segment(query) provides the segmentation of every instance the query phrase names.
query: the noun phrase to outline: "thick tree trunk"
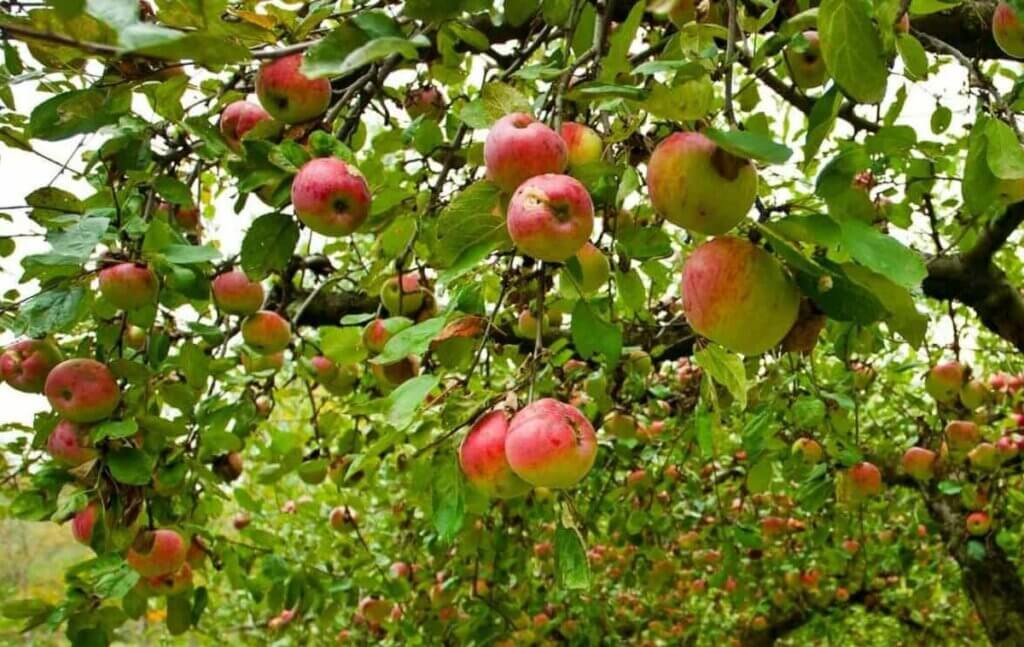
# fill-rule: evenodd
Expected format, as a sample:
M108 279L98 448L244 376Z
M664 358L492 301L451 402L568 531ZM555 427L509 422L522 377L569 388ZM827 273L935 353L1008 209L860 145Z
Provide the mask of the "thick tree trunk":
M964 536L964 512L955 500L946 498L935 492L925 493L927 506L933 518L939 521L943 538L950 546L951 554L960 566L964 587L981 620L991 644L995 647L1018 647L1024 645L1024 585L1016 567L1008 558L1003 550L992 541L986 542L984 559L977 560L968 554L968 544Z

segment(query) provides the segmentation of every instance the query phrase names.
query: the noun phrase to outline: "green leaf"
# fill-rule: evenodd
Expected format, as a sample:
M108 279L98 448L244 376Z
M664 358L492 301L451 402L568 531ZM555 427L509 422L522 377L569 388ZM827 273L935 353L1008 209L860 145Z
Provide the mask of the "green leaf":
M105 458L106 463L114 479L122 483L130 485L147 485L151 479L155 461L151 456L140 450L133 447L122 447L108 453Z
M859 0L823 0L818 10L818 25L822 55L829 73L847 96L860 103L877 104L885 98L888 76L888 66L880 36L870 13L870 5Z
M300 233L294 219L283 213L271 213L259 217L252 223L243 240L241 251L241 265L246 274L254 280L263 279L272 272L284 270L291 258L299 239Z
M435 249L438 264L444 267L450 266L467 248L488 243L507 244L509 240L504 215L497 210L500 191L495 184L485 181L478 181L457 195L442 212L438 219Z
M560 523L555 533L554 548L559 586L571 590L585 590L591 587L591 573L585 547L582 538L576 529L568 528Z
M463 9L466 0L406 0L404 7L404 14L415 19L433 21L440 21L451 18L459 14Z
M176 178L169 176L160 176L154 182L154 188L158 195L168 202L178 205L193 206L193 201L191 193L187 185Z
M940 134L946 131L950 125L952 120L952 111L945 106L937 105L931 116L930 123L930 127L933 134Z
M127 51L172 61L187 59L202 65L218 66L251 60L251 53L248 48L222 34L216 34L203 31L185 32L149 23L138 23L122 30L119 34L120 43Z
M437 386L439 379L432 375L422 375L405 382L400 385L386 398L385 409L386 418L389 424L399 430L403 430L411 424L417 411L431 390Z
M511 85L499 82L490 82L485 85L481 91L484 109L491 123L510 113L531 113L531 104L528 98Z
M916 37L910 34L904 33L897 34L896 42L897 50L903 62L908 75L913 80L922 80L927 78L928 74L928 61L926 53L923 47Z
M841 244L854 259L866 267L890 279L897 284L907 288L918 287L927 275L927 269L920 255L905 246L894 238L879 231L867 223L855 217L839 217Z
M114 89L107 92L97 89L87 89L70 91L53 97L41 103L34 108L29 118L29 131L32 137L49 141L57 141L80 134L94 132L104 126L116 123L122 115L127 114L131 108L131 93Z
M81 285L64 289L51 289L40 293L24 302L18 311L14 326L18 333L33 337L38 337L57 332L67 332L84 314L90 302L86 291Z
M464 524L465 512L465 495L462 474L456 459L452 457L443 459L444 463L435 469L432 484L432 520L435 528L443 541L450 541L456 537Z
M989 119L985 127L985 132L987 139L986 158L989 168L998 179L1014 180L1024 178L1024 150L1016 134L1010 126L1001 120L997 119Z
M714 87L709 77L703 76L699 78L688 80L678 84L670 84L654 83L642 106L646 110L656 117L676 121L689 121L702 118L712 109L714 98ZM590 87L582 87L577 90L582 93L588 93L594 89Z
M54 608L52 605L42 600L34 598L18 599L5 601L0 609L0 614L9 619L26 619L35 617L48 615Z
M805 164L814 160L821 145L832 131L843 102L843 97L837 86L833 85L815 101L808 118L808 128L805 143L803 149Z
M988 157L989 137L987 136L989 119L983 116L979 116L968 137L967 152L964 171L964 177L961 187L964 204L971 215L980 215L996 202L998 194L998 179L991 169ZM994 155L997 160L1001 155Z
M766 492L770 489L774 471L774 461L768 458L762 458L748 471L746 479L746 486L748 491L753 494Z
M642 20L646 6L645 0L635 3L624 21L619 24L608 39L609 43L606 56L601 60L599 81L606 82L614 81L619 74L629 73L633 67L629 60L630 49Z
M330 327L326 326L319 328L320 342L320 348L324 355L338 364L352 364L360 362L367 357L367 352L362 343L362 333L358 328L350 327Z
M784 164L792 155L792 150L788 147L778 143L769 137L752 131L733 130L727 132L711 128L704 131L705 135L728 152L740 157L772 164Z
M136 421L132 419L120 421L113 420L105 421L95 426L90 433L90 438L93 443L97 443L105 439L119 439L134 436L138 431L138 425Z
M371 361L376 364L390 364L411 356L421 357L428 349L431 341L439 335L446 323L446 318L442 316L432 318L400 331L388 340L382 352Z
M186 632L190 628L192 615L190 597L189 599L190 592L183 592L167 597L167 611L166 624L169 634L173 636L180 635Z
M163 249L161 254L165 261L174 264L184 265L197 264L218 260L221 256L220 252L215 248L205 245L200 246L192 245L180 245L176 244L167 246Z
M747 381L745 369L742 358L737 354L731 352L715 344L694 352L694 358L696 362L708 375L713 380L725 388L735 399L741 410L746 408L747 400Z
M405 38L389 36L375 39L348 52L343 56L338 56L344 49L327 50L323 43L318 43L303 60L302 71L311 77L342 76L397 53L408 60L417 59L417 48L421 43L411 41Z
M897 284L885 277L853 263L843 265L844 272L853 280L877 297L890 314L886 320L889 327L901 336L914 348L919 348L926 337L929 320L928 316L918 311L912 294L908 289Z
M607 366L614 367L618 362L621 354L623 339L620 328L602 319L586 300L580 299L573 310L571 328L571 332L574 345L581 356L588 359L599 353L604 355Z

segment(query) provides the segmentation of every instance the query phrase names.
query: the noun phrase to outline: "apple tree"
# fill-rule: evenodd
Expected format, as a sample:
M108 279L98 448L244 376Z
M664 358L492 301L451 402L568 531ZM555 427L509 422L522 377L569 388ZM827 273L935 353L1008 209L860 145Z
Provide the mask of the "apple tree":
M296 4L216 0L10 0L1 7L0 158L13 202L0 210L0 253L7 290L0 303L2 397L33 416L3 415L3 517L59 525L91 554L65 572L58 599L15 594L2 605L5 627L80 646L158 640L292 644L918 644L1024 645L1023 498L1024 352L1024 151L1020 139L1024 3L983 0L701 0L340 0ZM17 172L17 156L39 156L56 166L52 181Z

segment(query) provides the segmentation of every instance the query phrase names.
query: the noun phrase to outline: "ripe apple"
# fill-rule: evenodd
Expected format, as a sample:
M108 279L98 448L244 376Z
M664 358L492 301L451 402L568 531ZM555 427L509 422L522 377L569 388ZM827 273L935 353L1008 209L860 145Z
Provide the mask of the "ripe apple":
M998 456L999 462L1005 462L1017 456L1020 450L1019 443L1011 436L1002 436L995 444Z
M362 337L363 344L369 352L376 354L382 352L388 340L392 335L388 328L384 319L377 318L370 322L364 329Z
M904 472L916 480L924 482L934 478L937 457L934 451L921 447L911 447L904 454L901 461L901 465Z
M156 302L159 286L157 277L147 265L140 263L120 263L105 268L99 272L99 285L101 294L113 305L123 310L132 310Z
M606 284L611 274L610 262L607 256L588 240L575 255L581 270L581 278L570 274L568 269L562 269L563 277L561 283L565 293L569 296L576 296L581 290L584 295L594 294Z
M55 461L66 466L75 467L94 459L98 455L96 450L92 448L89 438L89 426L77 424L69 420L61 420L50 433L47 442L47 451Z
M565 143L557 133L528 114L512 113L501 118L492 126L484 145L484 156L488 179L506 193L512 193L526 180L538 175L564 173L568 162L568 153Z
M287 124L302 123L316 118L325 113L331 101L331 90L330 81L326 78L311 79L301 72L302 54L296 53L263 64L256 75L255 88L260 103L267 112L276 119Z
M211 284L213 299L218 308L226 314L241 315L248 315L257 312L263 305L265 298L264 288L260 282L251 280L243 271L235 269L221 274L214 278Z
M188 548L183 538L178 532L168 529L159 529L155 530L145 530L139 533L128 550L126 557L128 564L144 577L154 577L178 572L185 562Z
M337 531L342 531L349 525L355 525L358 521L358 514L355 510L348 506L339 506L332 509L329 516L329 522L333 529Z
M576 179L566 175L545 174L528 179L519 186L509 204L507 216L507 227L510 237L520 252L540 260L552 262L563 262L577 253L588 240L593 229L594 207L590 196L585 187Z
M608 413L604 418L601 425L601 430L613 437L618 438L626 439L635 437L637 432L637 422L635 418L627 413L616 410Z
M509 428L509 417L502 411L492 411L475 422L463 441L459 451L460 466L468 482L486 495L499 498L514 498L527 493L531 488L530 484L524 481L513 472L506 457L505 446Z
M561 126L560 135L566 146L568 157L568 163L570 167L576 167L601 160L603 142L599 134L588 126L572 122L566 122Z
M982 536L988 533L991 527L991 519L988 514L982 511L977 511L968 515L965 522L968 533L973 536Z
M77 358L63 361L52 369L46 380L44 391L47 398L55 411L72 422L81 423L97 422L111 415L117 407L120 397L120 390L111 372L105 365L90 359Z
M868 462L860 462L850 468L846 473L847 491L852 501L859 501L880 494L882 490L882 480L881 473L876 466Z
M1015 58L1024 58L1024 26L1013 7L1008 2L1000 2L993 13L992 30L993 36L998 46L1007 54Z
M392 316L399 316L410 317L415 315L424 305L428 289L421 285L419 272L408 272L398 276L390 277L381 287L380 298L384 306Z
M550 398L544 398L529 405L518 412L511 421L505 445L506 455L510 466L517 475L532 485L553 488L567 488L576 485L589 473L595 461L597 449L596 434L588 419L576 408Z
M726 233L742 221L753 205L757 195L758 179L757 172L751 161L734 156L700 133L687 132L672 134L657 146L649 161L647 175L651 201L656 211L674 224L692 231L709 235Z
M244 470L244 460L242 454L235 451L216 457L213 464L213 471L227 482L231 482L237 480L242 474Z
M27 393L42 393L46 380L54 367L61 362L62 356L57 347L48 340L25 339L14 343L7 347L0 356L0 378L16 390Z
M291 324L274 311L261 310L250 315L242 322L241 329L244 341L255 350L263 355L276 353L287 348L291 340Z
M369 214L372 196L365 179L358 170L339 159L331 157L313 159L302 166L294 180L291 189L291 198L297 218L313 231L328 237L338 237L350 235L357 230Z
M965 370L963 365L958 362L944 362L936 365L930 370L925 379L925 389L938 403L950 404L957 398L965 377Z
M801 293L777 260L767 252L745 240L733 237L721 237L702 244L686 258L682 285L683 307L687 319L695 331L733 351L748 355L758 355L778 345L797 321Z
M951 451L958 454L969 451L977 445L981 439L980 431L975 423L968 421L952 421L945 427L945 437Z
M426 85L420 88L411 90L407 93L404 104L405 110L411 119L416 119L421 116L431 120L439 121L444 117L446 104L443 95L434 85Z
M817 31L809 30L802 33L802 41L797 44L791 42L785 49L784 57L792 79L797 86L805 90L819 87L826 82L828 75L821 52L819 36Z
M765 537L776 537L784 534L788 531L788 526L786 520L780 517L774 516L766 516L760 520L760 525L762 533Z
M310 360L318 383L326 390L333 395L344 396L351 393L360 376L359 366L352 364L338 365L327 357L317 356Z
M98 502L92 501L83 509L75 513L71 521L71 529L73 537L76 541L87 546L91 544L96 523L99 519L101 511Z
M174 222L183 230L187 232L196 234L200 233L202 229L199 209L194 206L187 206L172 204L161 201L155 206L155 211L166 215L169 222Z
M271 115L259 105L243 100L238 100L228 105L222 112L220 122L220 131L231 149L237 152L241 150L241 140L243 136L261 122L273 119Z

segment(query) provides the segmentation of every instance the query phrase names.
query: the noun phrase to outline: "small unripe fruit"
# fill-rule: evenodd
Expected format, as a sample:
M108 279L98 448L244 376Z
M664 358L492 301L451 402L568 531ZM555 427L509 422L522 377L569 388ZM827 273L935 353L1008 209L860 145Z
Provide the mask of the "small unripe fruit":
M793 443L792 450L793 455L798 456L805 464L814 465L821 461L823 457L823 450L820 444L815 440L808 438L799 438Z
M935 452L925 448L919 447L912 447L905 452L901 462L903 471L916 480L921 481L927 481L934 477L935 471L936 456Z
M957 362L940 363L931 369L925 379L925 389L938 402L944 404L952 403L957 398L964 380L965 373L963 365Z
M358 523L358 515L353 509L348 506L340 506L332 509L329 519L333 529L337 531L341 531Z
M444 116L446 104L444 98L439 90L432 85L427 85L422 88L411 90L407 93L404 106L410 118L415 119L421 116L431 120L440 121Z
M384 306L391 315L409 317L414 316L424 305L428 290L420 282L420 275L415 272L409 272L401 275L389 278L381 287L380 297Z
M787 47L784 55L791 77L796 85L803 89L810 89L818 87L824 84L828 77L828 73L821 52L819 37L817 31L806 31L802 34L805 42L802 48L798 51L796 46L792 44Z
M977 511L968 515L966 519L966 526L968 533L974 536L982 536L988 533L991 528L991 519L988 514L982 511Z
M978 444L968 452L967 458L972 468L979 471L988 472L993 471L999 467L1000 460L996 446L990 443L983 442Z

